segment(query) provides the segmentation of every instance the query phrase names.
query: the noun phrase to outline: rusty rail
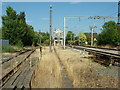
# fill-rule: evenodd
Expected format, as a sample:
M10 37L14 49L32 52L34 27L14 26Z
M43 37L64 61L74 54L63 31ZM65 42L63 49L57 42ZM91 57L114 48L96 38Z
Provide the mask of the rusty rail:
M18 65L8 72L7 73L7 74L3 76L0 80L0 88L2 88L2 87L14 74L19 70L21 65L26 61L26 59L30 57L32 53L37 49L35 48L36 49L32 49L30 53L26 56L24 60L18 64ZM27 52L27 51L26 50L26 52ZM25 53L25 52L24 51L24 53ZM23 53L22 52L22 54L23 54Z

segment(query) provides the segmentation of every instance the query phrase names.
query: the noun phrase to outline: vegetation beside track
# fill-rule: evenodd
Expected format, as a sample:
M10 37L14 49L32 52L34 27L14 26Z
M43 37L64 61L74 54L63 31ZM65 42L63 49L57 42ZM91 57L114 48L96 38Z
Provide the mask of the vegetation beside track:
M118 27L117 23L113 21L109 21L109 22L104 23L103 27L102 25L101 33L98 34L95 40L93 40L94 46L107 47L105 46L110 47L115 47L119 46L120 42L120 33L118 33ZM85 33L81 33L81 32L77 35L75 35L72 31L68 31L66 37L66 44L73 45L83 45L81 46L87 45L91 45L91 34L88 38L87 34L86 36Z
M7 40L9 40L10 45L21 47L30 46L37 46L40 44L40 40L41 38L41 43L44 45L49 45L49 33L47 32L35 32L34 28L30 25L27 24L25 12L20 12L18 15L17 13L11 6L7 6L9 7L6 7L6 14L2 16L2 27L0 29L0 39ZM6 50L7 48L4 50L7 51L9 50ZM10 47L9 47L9 48L13 49Z
M1 53L8 52L12 53L16 51L16 49L11 46L8 46L4 47L3 45L2 50L1 52L0 50L0 53L3 52Z
M35 77L32 82L32 88L65 88L64 85L66 85L62 82L64 81L62 78L62 69L66 70L67 76L72 82L73 88L117 88L118 84L118 73L117 73L118 68L109 67L105 67L95 62L93 62L93 59L90 59L94 56L92 55L82 55L78 52L67 49L64 50L60 47L56 47L56 50L59 56L60 60L61 61L59 61L55 54L54 49L52 53L49 52L49 47L43 47L43 52L42 57L40 61L36 67L36 71ZM61 67L60 62L65 66L63 67L65 68Z
M67 49L65 50L60 49L62 48L57 48L57 51L61 59L62 63L63 63L68 74L68 75L73 82L74 89L75 88L117 88L118 86L118 67L106 67L95 62L94 63L92 57L94 57L93 55L89 55L85 54L82 55L78 52Z

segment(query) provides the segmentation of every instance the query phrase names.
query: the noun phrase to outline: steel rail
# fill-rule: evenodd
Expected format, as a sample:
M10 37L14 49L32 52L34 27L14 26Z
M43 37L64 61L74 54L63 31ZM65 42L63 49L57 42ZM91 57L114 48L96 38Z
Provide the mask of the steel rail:
M106 51L106 49L96 48L91 47L77 46L73 46L73 48L80 49L82 49L88 52L95 52L93 53L104 55L109 56L120 59L120 54L119 53L120 51L116 50L107 49ZM112 52L111 53L111 51L112 51Z
M16 52L18 52L18 54L6 60L2 60L2 64L4 64L4 63L9 61L15 58L15 57L19 57L18 56L23 54L31 50L29 49L24 49Z
M111 50L120 51L120 48L111 48L99 47L89 46L85 46L83 47L95 48L104 49Z
M37 49L36 48L32 50L31 51L27 56L26 56L24 60L23 59L21 63L20 61L20 63L15 66L17 67L15 67L11 70L8 72L6 72L8 73L4 75L0 80L0 87L1 89L3 85L16 73L20 68L20 67L27 59L28 58L30 57L32 53L35 53L33 52Z

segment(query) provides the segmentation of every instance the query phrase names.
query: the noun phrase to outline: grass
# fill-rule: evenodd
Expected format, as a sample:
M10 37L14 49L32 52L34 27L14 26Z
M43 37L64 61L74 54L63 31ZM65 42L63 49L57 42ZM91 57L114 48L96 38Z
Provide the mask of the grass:
M57 51L64 66L68 75L69 79L72 81L74 89L75 88L117 88L118 82L117 78L115 78L107 74L107 76L105 73L105 75L101 73L95 73L103 69L103 72L106 68L105 67L100 65L100 64L94 62L88 58L93 56L91 55L80 55L80 53L75 51L69 50L68 49L64 50L59 47L56 47ZM64 84L62 79L61 68L60 64L57 57L56 57L54 52L50 53L48 47L44 47L43 50L43 56L41 60L38 64L35 69L35 77L32 81L32 88L64 88ZM36 56L39 55L39 48L37 52L36 51Z
M19 46L14 46L11 45L7 46L0 46L2 47L0 51L0 53L6 53L7 52L8 53L12 53L16 51L18 51L24 48Z
M35 77L32 81L32 88L59 88L63 87L62 83L63 85L61 73L61 68L58 62L57 58L54 53L55 52L50 53L49 50L49 48L47 47L45 48L43 48L43 54L42 58L40 62L38 62L38 64L35 69ZM36 54L36 55L40 55L38 54L40 53ZM39 51L40 50L36 51L39 52Z
M100 71L97 70L99 69L100 70L105 68L106 67L102 66L99 64L91 61L91 59L85 58L83 57L92 57L89 55L80 55L79 52L77 52L69 50L65 49L67 50L63 50L59 48L58 49L57 53L58 52L65 67L69 77L73 83L74 88L107 88L105 87L112 88L116 88L118 84L118 82L117 78L115 78L109 75L97 74L95 73Z
M2 50L1 52L5 53L3 52L8 52L12 53L16 51L16 49L15 49L11 46L4 46L3 45Z

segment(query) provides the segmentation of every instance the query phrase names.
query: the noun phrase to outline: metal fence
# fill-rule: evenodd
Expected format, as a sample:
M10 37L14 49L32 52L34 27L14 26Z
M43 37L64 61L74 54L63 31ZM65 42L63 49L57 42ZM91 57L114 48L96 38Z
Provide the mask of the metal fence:
M9 46L9 40L0 40L0 46Z

